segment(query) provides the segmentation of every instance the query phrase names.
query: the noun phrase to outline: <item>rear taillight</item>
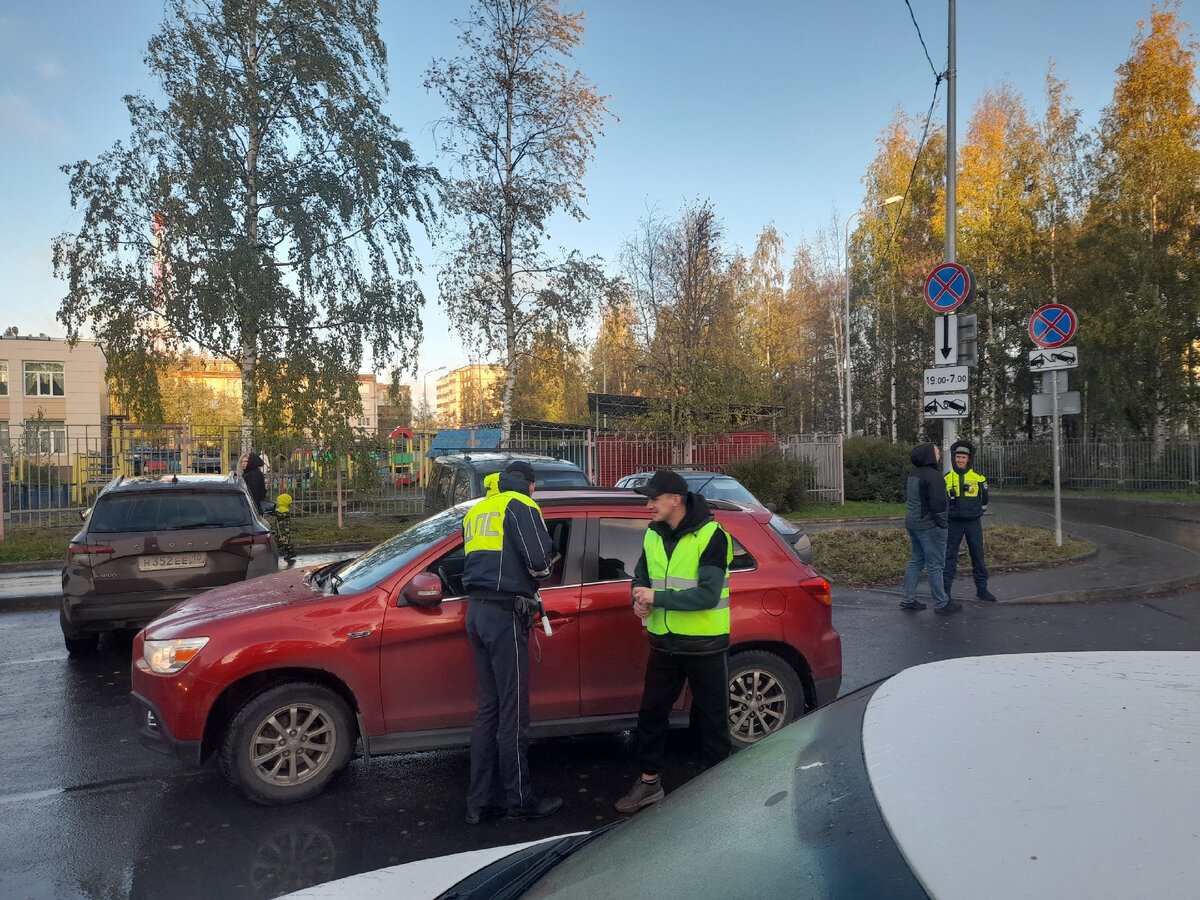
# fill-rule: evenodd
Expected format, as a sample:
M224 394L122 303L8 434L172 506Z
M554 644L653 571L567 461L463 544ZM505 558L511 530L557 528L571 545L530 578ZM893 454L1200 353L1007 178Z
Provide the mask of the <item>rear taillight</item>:
M97 563L102 563L116 551L111 547L101 544L80 544L76 541L71 541L71 546L67 548L67 558L78 565L93 565ZM95 559L98 555L101 559Z
M254 535L245 535L227 540L222 546L225 548L236 546L245 546L258 544L263 545L271 545L271 533L265 533Z
M831 593L831 589L828 581L821 577L814 577L802 581L801 586L816 600L824 605L831 607L832 603Z

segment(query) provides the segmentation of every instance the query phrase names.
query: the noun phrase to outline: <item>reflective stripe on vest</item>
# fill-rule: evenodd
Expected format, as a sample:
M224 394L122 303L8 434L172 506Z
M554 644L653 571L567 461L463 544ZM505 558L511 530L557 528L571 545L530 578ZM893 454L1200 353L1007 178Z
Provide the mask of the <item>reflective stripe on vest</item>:
M652 529L646 529L643 544L651 586L655 590L683 590L697 587L700 558L715 532L721 528L717 522L710 521L696 531L683 536L676 545L669 559L661 536ZM714 609L692 611L670 610L655 607L647 623L648 629L653 634L677 634L701 636L728 634L730 630L730 610L729 565L732 559L732 541L726 536L726 560L724 578L718 604Z
M504 518L507 505L511 500L516 499L541 513L540 508L531 498L517 491L511 491L494 494L482 500L469 510L463 519L464 552L468 554L474 551L490 551L501 552L503 547Z

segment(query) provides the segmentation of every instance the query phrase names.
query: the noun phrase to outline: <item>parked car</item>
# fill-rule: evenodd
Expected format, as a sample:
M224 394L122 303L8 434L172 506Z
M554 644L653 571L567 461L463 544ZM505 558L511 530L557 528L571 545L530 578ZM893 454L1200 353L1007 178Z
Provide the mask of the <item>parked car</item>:
M807 534L792 522L776 514L774 504L764 504L736 479L724 473L686 469L675 469L687 482L690 490L700 494L708 500L723 499L755 505L767 509L772 513L771 524L789 546L793 548L802 561L811 565L813 557L811 543ZM654 472L640 472L625 476L617 481L616 487L633 489L648 483Z
M101 632L139 628L171 606L210 588L278 570L278 556L268 525L259 517L240 479L208 475L167 475L116 478L102 489L91 508L83 512L84 526L70 541L63 571L63 596L59 620L68 652L76 656L96 650Z
M465 630L462 521L472 501L434 515L358 557L303 571L286 571L198 595L150 623L133 641L132 699L138 732L144 743L195 765L216 754L228 780L253 800L272 805L315 796L352 757L357 739L370 755L467 744L476 707L474 666ZM531 697L533 737L628 730L635 726L649 649L642 623L630 610L630 582L649 519L642 497L619 489L535 492L559 558L541 591L552 635L535 628ZM725 501L713 501L715 515L735 541L731 577L730 728L736 746L747 746L836 696L841 680L841 639L832 626L829 583L796 557L769 525L769 513ZM687 725L689 696L680 697L672 724Z
M502 471L511 461L520 460L530 463L534 469L538 489L580 488L590 486L587 476L578 465L569 461L542 455L510 452L479 452L444 455L433 459L425 497L425 513L431 514L467 500L483 496L485 492L483 481L487 475Z
M1200 653L1175 651L1018 654L962 658L920 665L848 695L702 774L647 810L593 832L419 861L312 887L291 896L327 898L377 896L594 900L598 892L607 897L728 897L915 898L1194 897L1200 874L1193 827L1200 798L1195 749L1200 737Z

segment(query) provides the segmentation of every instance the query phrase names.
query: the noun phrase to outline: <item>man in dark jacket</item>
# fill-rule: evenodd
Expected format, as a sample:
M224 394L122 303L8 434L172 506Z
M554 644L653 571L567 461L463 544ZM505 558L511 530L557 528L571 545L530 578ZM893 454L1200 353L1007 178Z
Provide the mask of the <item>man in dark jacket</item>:
M241 477L255 505L256 511L261 512L263 504L266 499L266 492L265 479L263 471L264 461L258 454L251 452L244 459Z
M466 821L474 826L486 818L507 814L509 820L540 818L556 812L562 806L562 798L538 798L533 791L527 756L530 717L528 632L533 621L539 580L546 577L552 568L552 542L537 504L529 497L535 487L535 474L529 462L514 461L500 474L496 491L474 505L464 517L465 560L462 578L468 597L466 628L474 656L477 679L478 706L470 744L470 777Z
M915 447L909 456L913 466L907 477L905 526L911 540L912 554L906 570L901 608L908 610L923 610L927 605L915 598L922 568L926 570L936 613L951 614L961 609L961 604L950 600L945 590L943 574L947 531L947 499L945 485L939 467L941 457L940 448L929 442Z
M983 533L980 518L988 504L988 489L986 479L972 468L975 448L968 440L958 440L951 447L952 469L944 475L949 504L946 558L943 577L946 594L950 595L957 568L957 556L964 535L972 564L972 573L978 599L993 602L997 598L987 590L989 574L984 561Z
M703 496L689 491L687 483L677 472L658 471L646 485L634 489L645 496L652 515L632 581L633 611L646 622L650 645L637 729L640 775L629 792L616 803L616 810L627 815L659 801L665 794L659 775L662 767L670 712L686 681L693 696L692 715L699 727L704 762L712 766L730 754L728 656L730 621L729 565L732 559L732 543L727 533L716 523Z

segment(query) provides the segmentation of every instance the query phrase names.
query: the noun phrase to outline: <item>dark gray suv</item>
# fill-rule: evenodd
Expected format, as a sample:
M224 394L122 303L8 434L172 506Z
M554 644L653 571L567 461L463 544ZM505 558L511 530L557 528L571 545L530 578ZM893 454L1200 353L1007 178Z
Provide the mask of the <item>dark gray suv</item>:
M102 632L138 628L177 603L210 588L278 571L278 555L269 527L261 518L239 478L213 475L168 475L156 477L117 478L100 492L93 507L84 511L85 525L71 541L63 574L63 599L59 618L67 650L74 656L94 652Z
M520 460L530 463L534 470L538 490L549 489L590 487L591 483L580 467L573 462L537 454L494 451L445 455L433 459L425 496L425 512L429 515L486 493L482 480L488 475L502 471L511 461Z

